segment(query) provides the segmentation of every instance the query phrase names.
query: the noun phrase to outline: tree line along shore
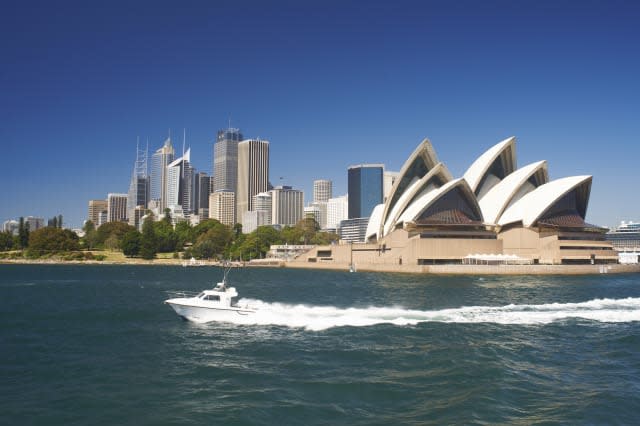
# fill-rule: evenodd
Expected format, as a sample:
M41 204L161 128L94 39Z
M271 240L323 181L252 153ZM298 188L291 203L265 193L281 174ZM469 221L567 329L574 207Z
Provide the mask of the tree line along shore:
M161 220L157 221L151 216L146 218L140 231L125 222L109 222L97 227L89 220L83 226L84 236L80 237L73 231L56 226L49 226L30 232L27 226L21 226L17 235L7 232L0 233L0 261L37 263L70 262L141 263L155 262L172 264L179 263L184 259L192 259L214 261L226 259L242 261L265 258L272 244L330 244L338 239L337 234L321 232L316 221L311 218L303 219L294 226L287 226L279 230L269 226L262 226L250 233L244 235L241 225L227 226L214 219L208 219L194 226L187 222L179 222L173 226L170 215L166 214Z

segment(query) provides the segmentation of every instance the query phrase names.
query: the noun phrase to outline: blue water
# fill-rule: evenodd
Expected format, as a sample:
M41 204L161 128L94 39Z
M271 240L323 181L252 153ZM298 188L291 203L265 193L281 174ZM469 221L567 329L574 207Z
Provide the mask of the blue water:
M237 269L229 277L242 297L261 306L262 316L253 324L195 324L183 321L164 302L167 290L201 290L221 278L220 269L147 266L44 266L0 265L0 423L58 425L267 424L636 424L640 413L640 275L603 275L568 277L470 277L332 272L279 269Z

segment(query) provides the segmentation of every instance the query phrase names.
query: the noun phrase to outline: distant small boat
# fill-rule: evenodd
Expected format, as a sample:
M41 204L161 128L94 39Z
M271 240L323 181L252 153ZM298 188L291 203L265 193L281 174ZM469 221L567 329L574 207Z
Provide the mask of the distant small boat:
M186 320L202 323L214 321L227 322L233 322L239 315L243 316L255 314L257 310L247 305L243 306L239 306L232 298L239 296L234 287L227 287L227 275L230 269L226 268L224 274L223 281L218 283L212 290L205 290L198 294L177 293L177 297L167 299L164 303L170 305L179 316Z

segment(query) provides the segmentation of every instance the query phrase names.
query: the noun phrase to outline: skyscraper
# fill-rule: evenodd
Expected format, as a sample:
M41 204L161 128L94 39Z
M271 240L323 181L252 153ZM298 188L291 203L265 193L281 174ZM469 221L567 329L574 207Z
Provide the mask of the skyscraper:
M150 194L150 201L152 201L158 213L162 213L167 206L167 166L173 162L175 154L170 138L168 138L162 147L155 152L152 157Z
M236 223L235 214L235 194L230 191L218 191L209 195L209 218L217 220L223 224L230 226L232 226Z
M369 217L376 205L383 203L383 172L384 166L381 164L362 164L348 167L348 190L349 202L348 215L349 219L356 218Z
M123 221L127 221L127 204L128 194L123 194L109 193L107 200L108 207L107 210L107 222Z
M236 216L237 220L242 221L244 212L253 210L253 196L268 189L269 165L269 141L250 139L238 143L238 171L236 201Z
M348 195L343 196L329 199L327 203L327 218L326 229L337 229L339 226L341 221L348 218Z
M107 200L90 200L88 207L88 220L92 221L95 227L98 227L100 223L100 213L108 211L108 204Z
M137 144L136 151L136 160L135 162L129 189L127 203L127 214L130 225L137 227L138 225L139 214L135 214L136 207L141 207L143 210L146 209L149 197L149 180L147 172L147 149L141 150Z
M194 202L194 213L197 213L201 219L207 218L209 215L208 211L209 209L209 197L211 186L211 177L204 172L199 172L195 174L194 184L195 182L194 193L195 197Z
M213 160L213 176L211 192L220 191L229 191L236 192L238 179L238 143L242 141L243 137L239 129L233 128L217 131L217 138L214 145Z
M299 190L295 190L290 186L279 186L270 191L272 198L272 223L287 226L287 225L292 226L297 224L303 217L303 192Z
M193 198L194 176L194 170L191 165L190 160L190 149L188 149L181 158L177 159L167 166L167 190L166 205L173 210L181 207L184 217L188 217L193 212L194 206Z
M332 196L332 181L323 179L319 180L315 180L313 184L313 203L322 202L327 202Z
M259 212L264 212L263 218L263 222L257 224L257 226L268 225L272 224L272 197L271 192L262 192L255 195L254 198L253 207L254 211Z

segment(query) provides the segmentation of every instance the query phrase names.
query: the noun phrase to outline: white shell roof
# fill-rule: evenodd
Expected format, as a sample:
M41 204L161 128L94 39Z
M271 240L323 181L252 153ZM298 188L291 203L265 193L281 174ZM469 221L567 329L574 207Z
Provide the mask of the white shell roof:
M468 169L463 176L468 183L472 191L476 191L484 175L493 163L502 153L505 150L510 146L515 145L515 137L510 137L498 143L486 151L479 157L475 161Z
M377 235L378 231L379 231L382 219L382 215L386 204L377 204L374 208L370 217L367 227L365 238L367 240L372 237Z
M417 176L408 176L408 174L413 168L416 161L422 161L426 168L425 174L429 172L438 162L436 154L430 141L425 138L412 153L405 162L395 181L387 200L383 214L383 223L386 219L392 207L393 208L399 199L403 194L397 195L396 193L401 185L405 185L408 179L412 183L414 183L414 179L419 179L423 177L423 175ZM403 192L406 192L406 187Z
M545 177L547 177L547 162L543 160L523 167L510 174L499 183L489 190L479 201L479 202L485 222L495 224L510 203L517 201L512 198L519 192L519 190L524 183L539 170L544 170Z
M540 186L533 191L529 193L513 204L503 213L498 222L501 226L521 221L525 227L529 227L536 223L539 217L543 214L558 200L563 196L575 188L587 182L591 182L592 176L587 175L562 178L552 181Z
M452 178L451 174L443 163L438 163L435 167L428 172L425 176L420 179L415 180L403 193L395 204L390 213L389 212L384 223L383 235L388 234L396 222L398 218L413 198L417 196L419 191L424 191L430 183L433 177L439 176L445 183L453 179Z
M418 197L415 201L410 204L397 221L397 223L408 222L412 222L436 201L449 191L459 186L468 186L467 182L462 178L458 178L447 183L441 187L432 191L427 192ZM469 192L472 200L476 205L476 199L469 187ZM482 211L477 206L478 212Z

